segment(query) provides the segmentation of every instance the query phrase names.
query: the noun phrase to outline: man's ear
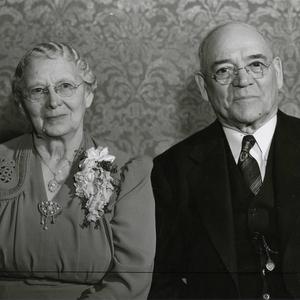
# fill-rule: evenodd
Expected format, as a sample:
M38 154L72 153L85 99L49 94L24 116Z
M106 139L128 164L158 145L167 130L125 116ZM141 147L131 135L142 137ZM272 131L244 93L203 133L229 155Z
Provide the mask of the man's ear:
M85 97L85 100L86 108L89 108L91 105L93 101L94 97L94 93L91 91L87 90L86 93L87 93Z
M199 89L200 92L203 99L203 100L208 101L209 101L208 96L206 89L205 85L206 87L205 81L202 74L198 72L198 73L195 74L195 80Z
M283 85L283 73L281 59L279 57L275 57L273 61L273 64L276 72L277 84L279 90Z

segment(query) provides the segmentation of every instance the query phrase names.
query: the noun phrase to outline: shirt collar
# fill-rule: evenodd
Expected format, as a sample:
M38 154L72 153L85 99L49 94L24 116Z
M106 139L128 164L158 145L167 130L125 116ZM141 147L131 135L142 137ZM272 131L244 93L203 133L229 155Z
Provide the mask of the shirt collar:
M272 139L274 134L277 121L277 115L275 115L261 127L252 134L255 138L258 146L262 154L263 159L266 160L268 156L269 151ZM242 139L246 134L234 129L222 126L230 147L235 160L237 162L240 154L241 148Z

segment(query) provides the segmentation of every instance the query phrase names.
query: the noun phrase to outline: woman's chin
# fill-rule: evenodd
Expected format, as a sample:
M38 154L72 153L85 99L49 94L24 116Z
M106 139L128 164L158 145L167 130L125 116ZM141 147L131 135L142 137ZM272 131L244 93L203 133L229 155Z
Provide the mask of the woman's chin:
M44 126L41 131L41 134L50 138L56 138L65 137L65 138L69 137L71 138L77 135L81 130L80 126L76 128L71 127L59 126Z
M42 134L47 136L50 137L59 137L67 135L72 132L69 130L67 130L63 128L43 127L42 131L41 132Z

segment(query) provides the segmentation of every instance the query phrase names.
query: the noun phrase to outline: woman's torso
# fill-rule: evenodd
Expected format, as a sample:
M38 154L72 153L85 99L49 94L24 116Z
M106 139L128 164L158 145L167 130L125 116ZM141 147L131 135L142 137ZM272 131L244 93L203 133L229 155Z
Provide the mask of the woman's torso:
M0 197L0 270L2 277L19 278L30 278L58 280L65 282L84 283L89 284L97 282L103 277L110 267L112 256L112 250L111 232L107 215L101 219L99 228L95 228L93 224L87 227L83 226L84 212L81 201L75 194L73 176L78 170L78 161L74 163L69 177L53 200L62 205L62 211L55 219L54 225L48 218L48 230L43 229L38 204L42 201L47 200L45 187L42 177L41 164L31 149L29 141L22 151L27 155L17 155L18 158L22 157L22 161L16 161L16 172L25 171L23 188L11 198L4 196Z

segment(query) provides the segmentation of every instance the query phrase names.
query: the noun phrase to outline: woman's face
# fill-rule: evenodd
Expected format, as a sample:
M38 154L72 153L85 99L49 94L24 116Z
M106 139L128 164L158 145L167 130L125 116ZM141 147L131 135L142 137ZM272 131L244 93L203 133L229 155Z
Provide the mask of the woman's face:
M64 137L66 138L71 137L83 130L83 120L86 109L91 105L93 98L93 94L83 81L74 63L66 60L62 56L54 59L40 58L33 58L27 66L24 73L24 90L25 98L23 101L23 106L30 119L36 133L55 138ZM68 88L74 86L73 95L67 97L59 94L59 88ZM30 95L37 94L42 94L42 98L37 101L30 101Z

